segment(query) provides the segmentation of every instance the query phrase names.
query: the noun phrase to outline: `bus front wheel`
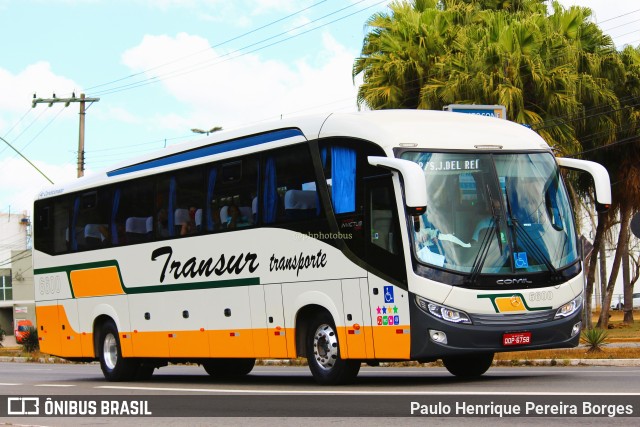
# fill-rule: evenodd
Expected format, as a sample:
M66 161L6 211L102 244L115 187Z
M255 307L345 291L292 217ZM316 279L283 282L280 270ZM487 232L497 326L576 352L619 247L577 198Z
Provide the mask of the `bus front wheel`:
M105 378L109 381L127 381L131 380L135 377L138 365L134 360L123 358L121 348L118 331L116 325L110 320L103 323L99 330L97 346L97 352L101 368Z
M335 325L331 316L327 313L324 313L309 323L306 342L307 347L306 350L309 368L316 382L323 385L332 385L348 383L355 379L360 369L360 361L342 359L340 355L340 349Z
M493 361L494 353L487 353L485 354L481 354L458 356L451 356L442 358L443 364L450 373L458 377L468 378L482 376L489 368Z

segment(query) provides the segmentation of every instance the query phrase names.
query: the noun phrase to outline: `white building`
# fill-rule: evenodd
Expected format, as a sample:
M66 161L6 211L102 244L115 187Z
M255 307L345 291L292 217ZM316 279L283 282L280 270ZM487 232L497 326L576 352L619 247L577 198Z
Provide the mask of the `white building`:
M35 323L34 284L31 257L31 219L26 213L0 213L0 327L9 335L13 335L14 319L28 319Z

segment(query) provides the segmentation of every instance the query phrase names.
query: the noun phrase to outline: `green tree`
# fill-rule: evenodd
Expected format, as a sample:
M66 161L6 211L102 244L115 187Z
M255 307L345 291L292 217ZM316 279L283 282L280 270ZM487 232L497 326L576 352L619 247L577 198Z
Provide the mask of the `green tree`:
M354 62L353 77L361 75L364 80L358 91L358 103L371 109L412 108L441 110L444 105L456 103L496 104L506 105L509 120L530 125L561 155L598 161L608 168L614 184L614 205L608 214L599 214L594 243L594 254L598 254L605 234L619 216L622 229L628 229L628 219L640 206L639 190L637 143L624 145L621 141L637 141L639 113L635 106L640 98L638 62L638 49L630 48L618 52L609 36L591 21L591 9L581 7L565 8L555 1L550 13L542 0L416 0L394 2L389 7L389 13L377 13L366 22L369 30L365 37L361 54ZM622 232L608 284L612 293L624 247L628 244L628 233ZM579 176L569 183L576 197L593 196L590 180L585 176ZM587 313L590 308L597 258L593 256L587 268Z

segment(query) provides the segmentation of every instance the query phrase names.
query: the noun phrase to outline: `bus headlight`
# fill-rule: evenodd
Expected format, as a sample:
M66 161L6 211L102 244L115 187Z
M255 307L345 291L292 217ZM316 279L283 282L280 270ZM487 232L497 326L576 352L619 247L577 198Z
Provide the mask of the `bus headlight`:
M581 294L572 301L561 306L557 311L554 319L557 319L570 316L582 308L583 302L583 298Z
M438 318L454 323L472 324L472 323L468 315L462 311L458 310L442 305L426 300L420 297L416 297L418 305L425 311Z

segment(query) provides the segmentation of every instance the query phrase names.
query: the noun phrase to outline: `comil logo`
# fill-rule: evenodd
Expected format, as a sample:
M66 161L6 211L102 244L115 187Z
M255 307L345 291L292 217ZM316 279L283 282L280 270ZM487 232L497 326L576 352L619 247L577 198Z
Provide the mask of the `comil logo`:
M8 397L7 400L7 415L40 415L40 404L39 397Z
M533 282L526 278L522 278L520 279L500 279L495 282L500 285L523 284L532 284Z

